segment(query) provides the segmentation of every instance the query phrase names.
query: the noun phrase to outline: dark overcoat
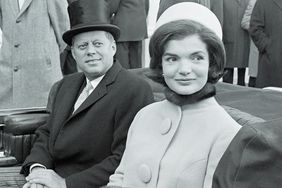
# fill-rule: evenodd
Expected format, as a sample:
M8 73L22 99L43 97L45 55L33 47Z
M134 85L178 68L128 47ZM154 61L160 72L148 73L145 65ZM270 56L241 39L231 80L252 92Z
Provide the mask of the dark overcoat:
M107 72L102 80L91 94L77 110L73 114L73 106L80 92L85 85L86 80L83 73L78 73L67 76L59 82L54 96L54 100L52 109L48 123L40 128L36 131L37 139L29 155L23 164L22 173L27 175L29 170L29 166L34 163L39 163L45 166L49 169L53 169L61 176L66 179L67 188L88 188L98 187L107 184L109 176L113 174L121 159L125 146L126 138L128 129L135 115L140 109L153 101L153 95L150 87L145 81L131 73L123 69L119 63L115 62L112 68Z
M282 130L282 119L278 118L264 123L254 124L250 126L244 126L236 135L222 157L214 173L213 184L212 188L280 188L282 184L282 136L281 138Z
M148 12L149 6L149 0L105 0L109 2L111 14L114 14L112 18L112 23L120 28L121 32L119 37L118 42L137 41L140 41L146 38L147 38L147 24L146 20Z
M282 87L282 24L282 0L267 0L269 1L262 0L258 0L253 10L251 18L250 27L250 33L253 40L259 51L259 60L257 80L256 87L262 87L271 86Z
M241 27L241 21L243 17L246 8L248 4L249 0L224 0L224 4L223 13L224 13L223 20L223 40L226 51L226 68L232 68L236 67L240 68L244 68L248 67L249 52L250 46L250 40L248 32Z

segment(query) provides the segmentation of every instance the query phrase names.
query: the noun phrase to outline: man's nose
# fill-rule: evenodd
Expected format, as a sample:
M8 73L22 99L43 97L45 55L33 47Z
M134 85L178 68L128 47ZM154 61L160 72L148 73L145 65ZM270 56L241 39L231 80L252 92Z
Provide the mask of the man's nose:
M96 49L94 45L92 44L90 44L87 49L87 54L90 55L95 54L96 53Z

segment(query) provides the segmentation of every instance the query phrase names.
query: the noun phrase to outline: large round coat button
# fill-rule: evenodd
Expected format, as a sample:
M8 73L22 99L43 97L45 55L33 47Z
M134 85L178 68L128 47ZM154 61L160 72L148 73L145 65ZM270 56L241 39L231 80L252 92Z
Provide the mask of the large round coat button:
M167 134L170 130L172 125L172 123L170 119L169 118L165 118L161 124L160 125L160 133L163 135Z
M149 166L145 164L144 164L140 165L140 166L138 170L138 174L141 181L145 183L149 183L151 179L152 175L152 174L151 170Z

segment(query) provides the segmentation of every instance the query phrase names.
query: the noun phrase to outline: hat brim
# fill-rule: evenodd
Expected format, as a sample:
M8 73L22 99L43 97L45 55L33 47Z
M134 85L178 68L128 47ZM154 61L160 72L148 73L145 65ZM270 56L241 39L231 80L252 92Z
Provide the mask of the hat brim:
M102 24L100 25L93 25L81 26L74 28L71 29L65 32L62 37L65 42L70 46L72 45L72 40L74 36L80 33L91 31L96 31L100 30L102 31L106 31L112 34L115 40L117 40L118 39L120 35L120 31L119 27L116 26L111 24Z

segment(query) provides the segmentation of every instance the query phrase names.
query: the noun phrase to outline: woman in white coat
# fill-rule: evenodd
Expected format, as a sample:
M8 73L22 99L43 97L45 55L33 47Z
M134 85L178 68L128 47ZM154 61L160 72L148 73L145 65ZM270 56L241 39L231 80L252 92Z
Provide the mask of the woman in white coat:
M233 138L241 127L238 123L233 120L214 98L215 90L214 84L222 77L225 60L225 52L223 44L217 31L200 24L200 20L192 21L193 16L188 20L176 20L161 25L154 33L150 41L149 47L151 59L150 66L154 73L150 78L166 86L165 94L166 100L154 103L143 108L136 116L129 130L125 152L119 166L110 178L108 187L145 188L211 188L213 175L218 162ZM195 8L199 15L204 15L208 10L208 15L212 14L207 8L201 9L198 4ZM219 21L209 17L208 21L217 21L220 28ZM201 23L205 23L207 19L203 19ZM195 3L189 3L193 8Z

